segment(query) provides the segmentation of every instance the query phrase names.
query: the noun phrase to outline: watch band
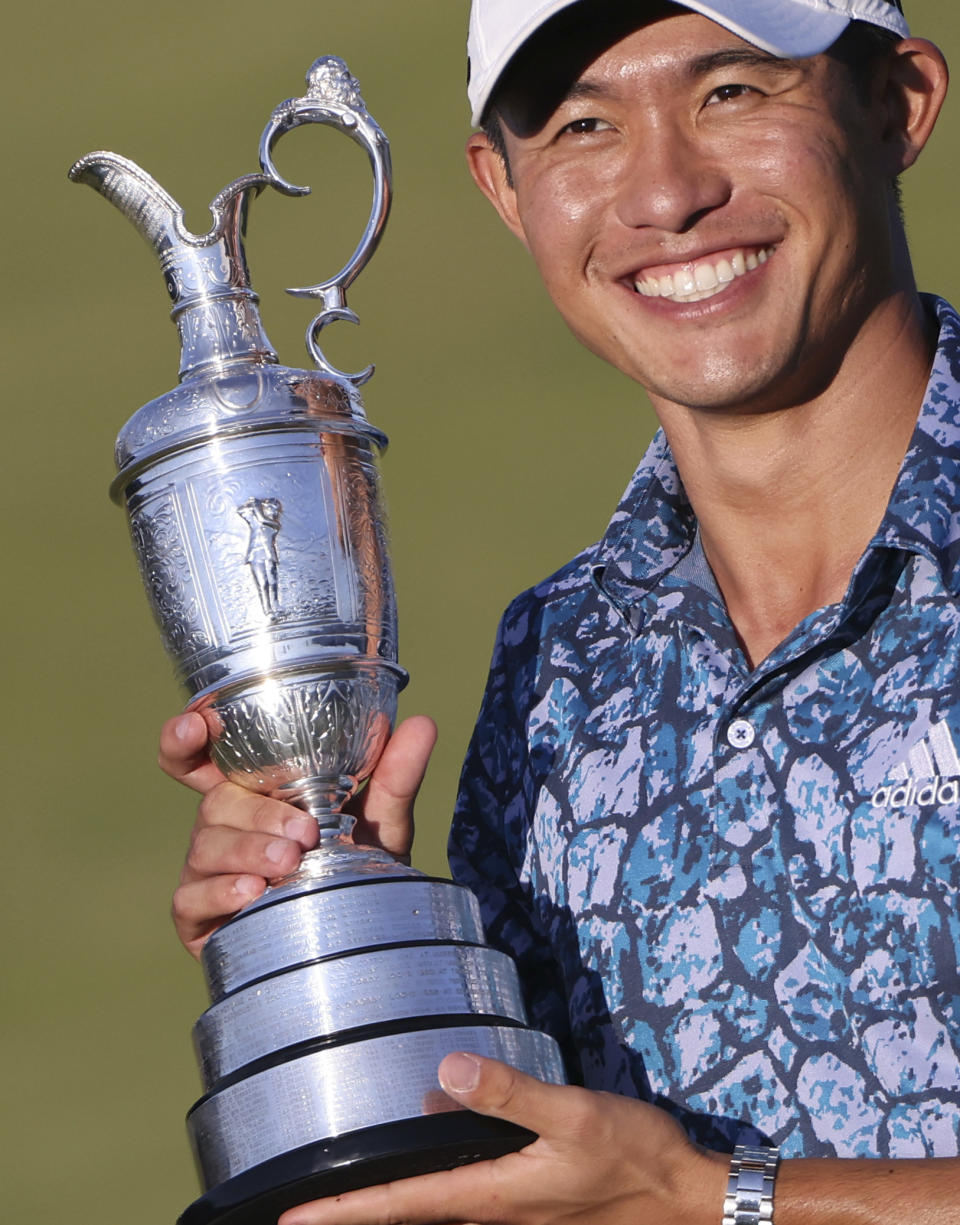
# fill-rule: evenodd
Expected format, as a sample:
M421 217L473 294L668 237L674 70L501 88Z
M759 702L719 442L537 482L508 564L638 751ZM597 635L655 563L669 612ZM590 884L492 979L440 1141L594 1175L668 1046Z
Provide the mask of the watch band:
M733 1152L724 1203L722 1225L757 1225L773 1222L774 1185L779 1159L779 1148L738 1145Z

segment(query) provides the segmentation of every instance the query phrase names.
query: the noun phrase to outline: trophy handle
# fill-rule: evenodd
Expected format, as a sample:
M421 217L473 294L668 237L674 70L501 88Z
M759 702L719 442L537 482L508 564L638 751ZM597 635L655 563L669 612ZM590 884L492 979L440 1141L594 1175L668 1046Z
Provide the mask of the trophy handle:
M357 82L342 59L327 55L316 60L307 74L307 91L304 96L286 100L275 109L261 137L260 162L264 174L276 188L289 195L307 195L311 188L288 183L276 170L272 157L274 145L283 134L306 123L320 123L337 128L366 150L374 175L374 193L369 219L360 243L349 260L336 276L314 285L286 289L293 296L319 298L323 308L307 328L306 345L317 367L325 373L360 386L370 378L374 370L372 364L359 373L351 374L340 371L329 364L318 346L319 333L331 322L342 320L358 323L358 316L346 305L346 290L366 264L377 247L390 210L392 170L388 141L377 123L368 113Z

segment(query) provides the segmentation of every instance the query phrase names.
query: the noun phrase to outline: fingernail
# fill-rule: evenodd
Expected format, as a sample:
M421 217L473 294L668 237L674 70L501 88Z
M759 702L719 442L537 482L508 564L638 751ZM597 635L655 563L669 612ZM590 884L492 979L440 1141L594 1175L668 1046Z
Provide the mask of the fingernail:
M287 837L295 841L301 841L305 839L311 831L311 826L315 825L315 821L310 818L289 818L284 825L284 832Z
M470 1055L461 1052L457 1052L446 1057L443 1062L440 1077L440 1084L444 1090L459 1093L472 1091L478 1086L480 1075L480 1063Z
M283 860L287 858L289 853L288 849L289 843L282 841L272 841L267 846L264 853L267 859L274 864L278 864Z
M246 898L252 898L259 895L262 891L263 883L261 879L254 876L241 876L234 883L234 890L240 896Z
M190 715L186 714L177 717L173 724L173 728L174 734L177 739L182 741L188 739L191 735L192 719Z

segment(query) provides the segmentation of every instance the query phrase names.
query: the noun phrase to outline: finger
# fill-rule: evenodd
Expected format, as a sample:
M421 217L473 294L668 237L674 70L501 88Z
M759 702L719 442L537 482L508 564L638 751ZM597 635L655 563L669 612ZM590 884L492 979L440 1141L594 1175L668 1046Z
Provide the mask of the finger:
M179 939L193 956L199 957L206 939L221 924L263 893L268 882L263 878L253 875L221 875L204 880L183 884L174 893L171 911L174 924Z
M532 1147L497 1159L365 1189L299 1206L283 1215L277 1225L417 1225L445 1225L459 1221L488 1222L521 1219L539 1193L530 1184L526 1170L536 1148ZM582 1095L580 1090L548 1085L497 1061L463 1053L453 1053L440 1064L440 1083L450 1098L479 1112L507 1119L538 1133L563 1113L564 1103L557 1100L557 1092ZM506 1205L514 1215L503 1217Z
M512 1222L543 1218L544 1202L551 1190L535 1172L546 1145L534 1143L516 1153L451 1170L395 1182L300 1206L281 1217L278 1225L432 1225L446 1225L453 1221ZM508 1120L545 1137L549 1131L578 1136L593 1099L594 1122L597 1096L575 1087L548 1085L497 1061L459 1052L447 1056L440 1065L440 1083L451 1098L475 1111ZM576 1159L581 1161L584 1149L582 1133L572 1146Z
M362 828L358 832L358 841L372 840L394 854L408 855L412 839L413 806L423 780L429 759L437 738L436 724L428 716L412 716L399 725L387 744L367 785L351 809L360 820Z
M549 1085L502 1062L470 1053L454 1052L444 1058L439 1067L440 1085L455 1101L473 1111L506 1120L541 1135L562 1130L564 1120L572 1122L579 1099L583 1091L567 1086Z
M194 790L203 794L225 780L222 772L210 761L208 753L208 735L206 723L200 715L195 713L186 713L167 721L161 730L158 760L161 769L171 777Z
M224 826L238 831L253 832L283 837L298 843L303 850L311 849L317 844L319 829L316 820L302 810L282 801L256 793L234 783L223 782L206 794L198 807L196 830L211 826Z
M491 1199L491 1173L494 1163L487 1161L450 1170L407 1179L308 1203L289 1210L279 1218L278 1225L416 1225L451 1225L456 1222L496 1220L497 1206ZM490 1207L490 1212L477 1212L484 1206Z
M231 826L204 822L204 816L199 817L191 838L190 850L181 873L181 883L174 895L172 913L177 934L189 952L198 957L206 938L223 922L264 891L268 881L293 871L299 863L303 849L316 844L318 833L316 821L285 804L266 800L257 810L255 802L264 798L253 796L232 784L225 783L202 800L201 809L215 808L235 817L237 804L248 811L260 811L268 832L238 829ZM212 799L220 791L235 801L234 811L228 804L214 804ZM291 836L275 837L268 827L281 826Z
M236 875L251 875L267 879L277 878L293 871L299 863L302 853L301 845L296 840L220 825L208 825L195 828L190 847L181 875L181 885L216 877Z
M423 1095L421 1102L421 1112L425 1115L444 1113L458 1112L463 1109L459 1103L455 1101L441 1089L429 1089Z

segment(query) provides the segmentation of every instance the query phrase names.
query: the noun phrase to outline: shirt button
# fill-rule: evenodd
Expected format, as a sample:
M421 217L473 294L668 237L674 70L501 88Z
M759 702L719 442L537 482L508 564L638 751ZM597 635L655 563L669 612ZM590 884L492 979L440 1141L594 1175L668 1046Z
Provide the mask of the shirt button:
M756 740L756 731L752 723L745 719L737 719L730 724L727 730L727 740L730 746L736 749L749 749Z

